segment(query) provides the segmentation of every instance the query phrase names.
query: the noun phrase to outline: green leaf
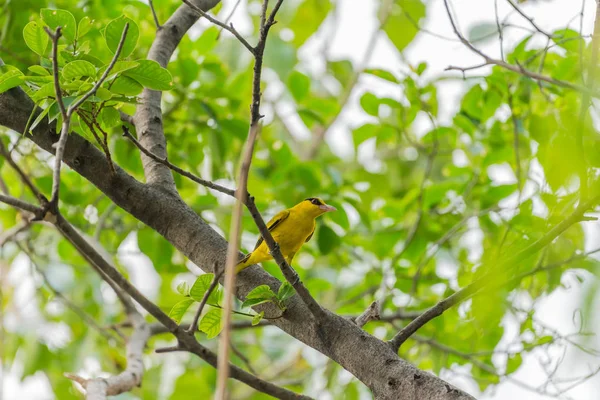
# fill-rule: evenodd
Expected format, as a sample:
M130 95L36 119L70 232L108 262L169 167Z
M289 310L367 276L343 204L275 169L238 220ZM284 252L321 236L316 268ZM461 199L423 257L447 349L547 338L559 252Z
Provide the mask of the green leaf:
M99 119L101 124L105 130L115 127L121 124L120 114L118 110L113 107L103 107L99 115Z
M264 311L261 311L261 312L255 315L252 319L252 326L254 326L258 325L264 316Z
M274 301L271 299L246 299L242 304L242 308L247 308L255 306L261 304Z
M55 98L56 94L55 88L54 86L54 82L50 82L46 84L45 84L38 89L31 97L36 102L45 98Z
M154 90L170 90L173 86L171 73L166 69L161 67L156 61L150 60L137 60L138 66L123 72L123 75L133 79L145 87Z
M110 51L115 54L122 36L122 34L126 24L130 24L128 30L119 58L126 58L135 50L139 36L139 29L136 23L132 20L123 15L111 21L106 27L104 34L106 43Z
M206 333L208 340L215 337L222 331L221 316L222 312L218 309L212 309L205 314L202 318L199 324L199 330Z
M143 91L143 86L135 80L131 78L124 76L118 76L113 82L110 89L112 92L126 96L135 96L139 94Z
M23 74L20 70L16 69L11 69L1 75L0 76L0 93L3 93L12 88L19 86L23 81Z
M70 42L72 42L76 39L77 26L75 18L69 11L58 9L51 9L45 8L40 10L41 17L46 24L53 30L60 26L62 31L62 35Z
M77 35L78 39L86 35L90 30L92 26L92 21L88 16L84 16L79 22L77 31Z
M291 297L295 294L295 291L291 284L287 283L289 282L284 282L280 287L278 291L277 296L278 300L283 303L283 302Z
M507 362L506 373L506 374L510 374L514 372L521 366L522 362L522 357L521 353L517 353L512 356L510 356Z
M390 72L382 69L366 69L364 72L368 74L373 75L387 81L394 83L398 83L398 81L396 77Z
M380 103L380 99L372 93L368 92L360 98L360 103L365 112L366 112L370 115L377 117L378 115L378 111Z
M99 98L100 100L105 101L109 100L112 98L112 94L108 89L101 87L99 87L96 91L95 96Z
M420 29L416 26L425 15L426 9L423 3L419 0L397 0L392 12L384 28L384 30L397 49L401 52L414 38Z
M309 77L302 73L298 71L292 71L288 78L287 85L290 91L296 102L300 102L307 96L310 91L310 86L311 82Z
M29 67L28 66L28 70L36 74L43 76L50 76L50 72L45 68L39 65L34 65Z
M96 73L96 69L93 64L87 61L81 60L78 60L67 63L62 70L62 74L63 78L69 80L76 79L82 77L95 77Z
M180 301L173 306L169 313L169 317L179 324L190 306L194 303L194 300L190 298L187 298Z
M328 254L340 245L341 240L337 234L330 228L324 224L320 226L319 231L317 243L320 251L324 255Z
M498 29L495 22L481 22L475 24L471 26L467 34L467 39L471 42L477 42L480 44L490 41L492 39L496 38Z
M313 0L305 0L299 4L296 10L296 13L289 25L290 29L294 30L294 36L293 43L296 47L300 47L304 42L318 30L331 8L331 4L329 1Z
M49 38L47 34L44 30L42 25L35 21L31 21L24 27L23 32L23 37L27 46L33 51L39 55L44 57L48 44Z
M204 295L209 288L212 281L214 277L214 274L208 273L199 276L194 283L190 290L189 294L195 301L201 302ZM214 304L218 304L220 299L218 285L209 295L207 303Z
M30 131L33 131L37 126L46 116L49 112L51 108L51 107L56 106L56 101L52 101L36 118L32 123L30 127Z
M184 281L182 281L177 285L177 289L176 287L178 293L184 296L188 296L189 294L190 289L188 283Z
M268 285L261 285L255 288L247 294L246 299L270 299L278 297L276 295L271 289Z

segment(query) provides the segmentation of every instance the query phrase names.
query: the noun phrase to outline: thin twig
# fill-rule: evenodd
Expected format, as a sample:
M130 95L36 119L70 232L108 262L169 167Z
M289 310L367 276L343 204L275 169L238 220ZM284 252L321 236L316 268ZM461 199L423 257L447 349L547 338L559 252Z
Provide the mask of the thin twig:
M41 276L44 283L53 294L56 297L63 303L89 326L94 329L108 340L121 340L121 338L110 334L102 327L88 314L82 309L71 301L61 292L54 287L50 282L50 280L45 272L34 259L34 256L29 248L17 243L17 245L22 252L26 254L36 272Z
M235 280L236 276L235 269L238 259L241 231L241 227L244 199L247 195L247 185L249 172L255 143L258 136L259 128L258 121L251 125L249 136L246 144L238 181L238 188L236 191L236 201L233 212L229 240L226 263L224 284L225 290L225 295L222 318L223 324L223 328L219 342L219 360L216 399L223 400L226 398L226 384L228 375L227 366L229 363L228 357L231 326L231 313L233 306L233 299L235 288Z
M263 2L259 40L256 46L253 50L254 62L253 87L251 109L251 119L248 137L242 158L238 181L238 186L235 193L236 201L233 212L224 278L225 295L222 320L223 328L219 342L219 352L217 385L215 399L220 400L225 400L227 396L226 387L229 370L229 351L231 327L231 314L236 278L235 267L238 261L239 248L241 233L241 223L243 207L248 197L247 183L255 145L260 129L260 123L261 80L263 56L269 29L274 23L275 16L283 0L278 0L267 20L265 17L267 12L268 0Z
M256 49L250 45L240 33L234 28L232 24L228 25L216 19L209 14L205 12L187 0L182 0L186 5L196 12L201 16L205 18L214 24L226 30L234 35L251 53L251 54L255 55Z
M162 164L181 175L186 177L193 181L206 187L228 195L234 197L235 197L235 191L233 190L203 179L190 172L186 171L175 165L169 162L166 158L164 159L154 154L144 147L141 144L130 132L124 124L122 127L124 137L128 138L140 151L153 160Z
M0 202L10 205L21 210L27 211L36 214L34 215L39 215L42 211L42 209L34 205L8 195L0 194Z
M503 28L502 28L499 20L498 5L498 0L494 0L495 15L495 19L499 38L499 43L501 58L503 60L505 59L504 54L504 43Z
M157 30L160 30L162 28L161 24L160 24L154 7L153 0L148 0L149 5L154 21L155 25Z
M48 207L49 211L56 215L58 208L58 204L60 185L60 173L62 162L70 127L71 116L79 107L82 104L97 91L106 79L117 61L123 47L129 27L126 22L120 40L114 55L108 66L100 78L92 88L66 109L63 100L59 81L58 60L58 41L61 36L61 27L57 27L55 34L47 27L45 27L46 32L52 40L53 46L53 59L52 61L56 100L59 105L62 117L62 122L60 138L56 145L55 162L52 189L52 195Z
M354 322L361 328L369 322L373 320L380 320L379 310L379 306L378 301L373 301L369 306L364 312L354 319Z
M461 34L456 25L449 8L448 4L448 0L444 0L444 4L446 8L453 30L461 42L469 49L483 58L485 62L473 67L468 67L448 66L445 70L457 70L463 72L489 65L495 65L533 79L546 82L557 86L581 92L582 93L587 93L596 98L600 97L600 94L587 86L583 86L560 80L531 71L526 69L521 66L516 66L497 59L491 58L475 47Z
M6 160L12 168L16 171L20 178L23 183L34 195L39 201L45 200L45 198L33 183L29 177L19 166L14 160L11 155L9 151L8 152L4 145L0 140L0 153Z
M214 271L214 276L208 288L204 294L199 305L193 320L189 327L185 331L192 334L197 331L198 327L198 322L203 310L203 309L207 302L209 297L218 284L219 280L224 273L224 269L217 271L217 265L215 262Z
M228 24L237 9L241 3L241 0L237 0L231 11L226 18L224 22L224 24ZM216 39L218 40L220 36L223 29L223 27L219 32Z
M100 274L105 281L111 285L123 303L128 314L135 312L135 308L130 301L129 296L157 320L164 328L164 332L170 332L177 338L181 345L181 349L197 355L215 368L217 364L217 355L198 343L195 338L187 333L155 304L148 299L134 286L108 261L59 213L48 219L67 240L72 243L80 253ZM267 381L261 379L229 363L228 368L231 372L231 377L244 383L258 391L280 399L303 400L310 400L310 397L297 394ZM0 201L10 205L38 215L47 212L42 208L38 207L7 195L0 194ZM101 394L105 389L107 395L111 395L112 385L107 388L103 382L84 379L71 374L64 374L69 378L87 387L88 390L99 390ZM142 330L135 330L142 337L146 331L154 335L154 329ZM115 378L126 378L131 372L129 366L126 371ZM135 326L136 322L129 320L128 326ZM140 344L143 340L135 340L135 343ZM88 384L92 385L91 389ZM137 365L141 365L140 361Z
M525 13L511 0L506 0L518 14L519 14L524 18L529 21L530 24L540 33L544 35L549 39L552 39L553 35L550 34L543 30L534 22L533 18L530 17Z

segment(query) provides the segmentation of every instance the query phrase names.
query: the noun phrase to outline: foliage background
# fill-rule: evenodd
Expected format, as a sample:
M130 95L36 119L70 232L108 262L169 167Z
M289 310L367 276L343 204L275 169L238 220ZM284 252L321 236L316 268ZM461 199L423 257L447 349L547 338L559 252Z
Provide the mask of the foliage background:
M578 183L575 177L581 159L574 145L573 128L579 125L580 93L536 82L498 67L471 72L469 80L419 61L419 47L449 55L443 66L476 64L446 51L461 45L417 30L417 20L434 30L444 17L441 1L401 0L391 6L372 1L354 36L334 28L350 2L286 1L267 45L263 112L266 116L248 187L267 216L308 196L319 195L341 210L322 219L313 240L297 258L294 266L322 305L341 314L359 314L376 298L385 298L384 314L425 309L469 282L501 255L512 253L544 234L577 199ZM549 371L558 363L568 370L569 360L562 360L553 346L578 347L592 354L591 371L597 369L597 339L583 334L593 330L593 302L597 285L598 261L578 255L597 247L598 224L593 222L573 226L542 253L518 265L517 273L536 272L498 291L491 291L431 322L402 348L401 355L419 367L441 375L476 394L483 389L490 397L497 382L508 382L529 354L549 356ZM35 266L14 242L2 247L3 370L22 379L35 376L38 382L48 381L56 398L78 398L75 388L61 375L67 371L93 374L119 371L124 360L122 345L105 337L83 320L50 290L52 286L104 327L122 320L121 310L111 293L68 243L43 226L34 225L19 238L19 245L33 248ZM234 168L247 131L251 82L250 59L235 39L203 21L183 42L169 67L175 87L164 95L165 124L170 162L232 187ZM181 281L192 282L199 271L157 234L123 212L71 170L64 169L61 192L62 212L90 237L95 237L141 290L167 311L182 297L174 290ZM245 357L261 376L319 398L368 398L368 391L340 367L298 344L274 327L235 331L234 344L246 357L235 356L234 362L247 367ZM26 1L7 1L2 5L0 47L3 60L24 72L40 60L22 41L23 27L45 7L69 9L79 21L84 15L94 16L94 27L88 37L95 56L107 61L111 56L98 29L124 12L139 25L140 37L132 59L143 58L154 36L154 24L147 4L136 1ZM563 30L579 9L563 16L550 43L528 31L506 28L504 48L507 61L538 69L556 79L578 82L590 53L573 21L573 30ZM123 398L175 398L208 395L214 392L215 370L187 355L154 355L149 352L143 387ZM175 175L178 188L185 200L219 231L228 234L231 202ZM557 290L571 297L581 294L573 328L556 330L536 316L537 305ZM51 183L49 157L24 140L18 146L19 162L48 193ZM136 178L144 179L137 149L115 129L108 142L115 161ZM493 7L481 10L488 22L462 27L468 38L498 54ZM368 44L378 17L385 23L371 63L356 49L345 54L337 49L357 38ZM255 35L257 3L242 4L232 20L246 35ZM590 115L584 134L587 164L594 172L599 163L597 133ZM0 175L13 194L29 197L11 169L0 160ZM380 337L390 337L404 322L371 322L366 329ZM245 215L243 245L249 249L258 234L249 215ZM180 4L175 1L155 0L159 20L164 20ZM5 231L19 222L15 211L1 206L0 223ZM330 125L326 143L311 156L313 138ZM235 398L262 398L241 384L235 385ZM455 8L460 19L473 4L456 1ZM593 7L586 8L585 32L590 32ZM235 2L227 2L217 15L224 20ZM3 131L3 143L15 143L17 135ZM153 339L153 348L170 343L168 336ZM272 275L281 276L275 263L263 264ZM530 9L543 10L554 2L537 2ZM446 18L444 35L453 38ZM564 291L585 281L584 289ZM349 106L337 117L346 99ZM539 50L556 43L548 53ZM551 395L551 387L537 390ZM532 30L524 19L518 24ZM133 114L132 105L122 109Z

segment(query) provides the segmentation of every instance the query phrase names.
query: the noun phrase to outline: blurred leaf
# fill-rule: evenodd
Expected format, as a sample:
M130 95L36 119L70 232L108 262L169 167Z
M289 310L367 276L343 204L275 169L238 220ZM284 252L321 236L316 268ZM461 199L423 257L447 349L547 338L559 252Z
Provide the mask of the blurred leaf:
M478 44L482 44L488 42L493 39L497 36L498 30L497 26L495 22L480 22L471 26L466 36L469 42L477 42Z
M310 90L310 86L311 82L309 77L297 71L292 71L288 77L288 87L294 98L298 102L300 102L306 97Z
M319 249L322 254L328 254L335 249L341 244L341 240L337 234L330 228L327 225L323 224L319 226L317 242Z
M424 4L419 0L396 0L394 8L385 25L384 30L397 49L401 51L410 43L419 31L418 24L425 15L426 9Z
M303 0L297 7L295 16L290 23L289 28L293 30L294 34L293 44L297 47L300 47L321 25L328 13L331 7L331 3L328 1L312 0Z

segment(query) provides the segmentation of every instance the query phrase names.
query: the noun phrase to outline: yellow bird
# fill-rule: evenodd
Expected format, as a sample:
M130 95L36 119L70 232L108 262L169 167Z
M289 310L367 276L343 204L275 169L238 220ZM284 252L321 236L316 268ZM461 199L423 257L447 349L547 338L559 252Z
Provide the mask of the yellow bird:
M271 233L275 241L279 246L282 254L290 266L295 255L304 243L308 242L313 236L316 224L315 219L319 216L327 212L336 211L335 207L328 205L320 198L308 198L291 208L283 211L275 215L267 224L267 228ZM272 259L269 249L262 236L260 236L253 251L245 256L237 265L236 272L237 273L251 265L268 260Z

